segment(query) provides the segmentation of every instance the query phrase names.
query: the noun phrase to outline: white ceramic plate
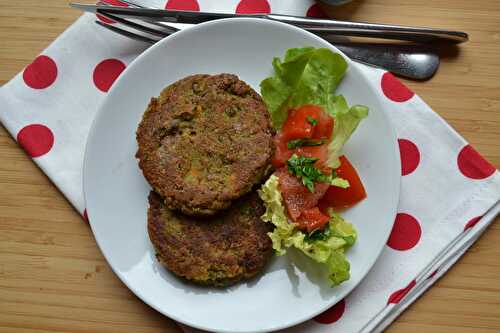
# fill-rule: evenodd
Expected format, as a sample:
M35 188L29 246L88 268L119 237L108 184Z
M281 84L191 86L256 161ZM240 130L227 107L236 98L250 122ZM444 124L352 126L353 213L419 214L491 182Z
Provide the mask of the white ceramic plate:
M206 23L177 33L154 45L132 63L115 83L97 115L88 139L84 170L84 190L89 219L97 241L108 262L119 277L135 294L152 307L173 319L197 328L220 332L260 332L276 330L294 325L311 318L339 301L359 283L375 262L386 242L393 224L399 196L400 174L400 163L395 134L376 94L360 71L352 63L338 90L345 96L350 104L364 104L370 107L369 117L363 121L345 148L345 152L358 170L368 193L367 199L343 215L357 227L360 241L347 253L351 266L351 279L340 286L331 289L318 267L301 255L293 252L284 257L275 258L259 278L224 289L197 287L180 280L160 266L156 260L146 229L147 198L150 187L143 177L134 157L137 148L135 131L150 98L158 95L164 87L188 75L198 73L234 73L259 91L259 82L272 73L271 61L274 57L283 55L288 48L310 46L329 48L340 53L328 43L309 33L285 24L255 19L228 19Z

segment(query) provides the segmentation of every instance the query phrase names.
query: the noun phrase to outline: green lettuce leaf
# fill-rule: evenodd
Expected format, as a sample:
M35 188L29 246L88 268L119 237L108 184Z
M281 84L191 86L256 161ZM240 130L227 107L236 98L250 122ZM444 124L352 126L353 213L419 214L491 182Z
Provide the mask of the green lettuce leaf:
M276 58L272 59L275 75L266 79L261 82L261 94L270 112L273 125L276 129L280 129L287 117L288 108L310 104L321 105L326 109L333 108L333 93L342 79L347 69L347 63L342 56L327 49L307 47L287 50L283 60ZM334 113L330 109L328 113Z
M359 124L361 120L368 116L368 107L360 105L355 105L349 108L345 99L341 94L333 98L333 107L329 109L329 113L335 118L334 126L333 137L328 147L328 158L327 165L334 169L340 166L339 156L340 158L342 148Z
M331 213L331 219L325 229L308 234L296 228L295 224L289 222L282 201L282 197L278 187L279 183L278 177L272 175L266 182L258 192L266 207L266 211L262 217L263 221L271 223L275 226L274 232L267 233L272 241L274 249L278 255L285 255L287 248L294 247L315 261L327 266L329 273L329 279L333 285L337 285L350 278L349 272L350 266L344 254L344 250L353 245L357 237L354 227L337 214Z
M330 209L329 214L331 218L330 223L332 234L336 237L342 238L346 242L347 248L353 245L357 239L357 233L353 225L345 220L337 213Z
M327 266L329 270L329 279L333 286L338 285L344 281L349 280L350 276L350 265L345 256L343 249L336 250L338 251L333 251L328 260Z
M276 176L272 175L266 182L258 192L260 197L265 204L266 210L264 214L261 218L264 222L270 222L276 227L273 232L268 233L268 234L272 241L274 249L278 255L285 255L287 246L284 243L290 239L295 230L295 226L289 222L285 212L285 208L282 204L282 197L278 188L279 180Z

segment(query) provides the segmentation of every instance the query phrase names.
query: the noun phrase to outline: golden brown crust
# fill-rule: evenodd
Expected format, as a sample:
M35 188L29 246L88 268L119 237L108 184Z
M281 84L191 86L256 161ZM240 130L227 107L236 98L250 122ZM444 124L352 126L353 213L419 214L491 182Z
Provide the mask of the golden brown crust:
M267 234L271 229L271 225L259 220L265 209L256 193L249 194L234 203L231 208L213 217L205 218L203 222L198 219L174 212L166 208L160 196L152 191L149 196L150 207L148 213L148 233L157 253L158 260L168 269L177 275L196 283L205 285L226 286L243 279L249 279L261 271L272 255L272 244Z
M231 202L247 192L267 174L274 151L272 139L273 132L266 107L259 95L245 83L232 74L210 75L193 75L178 81L165 89L158 98L152 98L137 131L138 151L136 155L145 177L157 193L164 197L167 206L192 216L208 216L228 207Z

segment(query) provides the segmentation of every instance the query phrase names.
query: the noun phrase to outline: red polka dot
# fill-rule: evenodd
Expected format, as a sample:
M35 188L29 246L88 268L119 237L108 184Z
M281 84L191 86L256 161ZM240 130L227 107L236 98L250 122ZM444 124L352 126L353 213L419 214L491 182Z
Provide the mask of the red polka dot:
M43 89L48 87L54 83L57 77L58 71L57 65L54 60L47 56L41 55L36 58L33 62L24 69L23 74L23 79L26 85L34 89Z
M388 246L395 250L403 251L408 250L412 248L419 242L421 235L421 228L419 222L412 216L408 214L404 213L398 213L396 218L391 234L387 243Z
M405 139L398 139L399 148L400 152L401 160L402 175L404 176L409 174L413 172L418 167L420 160L420 153L418 147L414 143L409 140Z
M464 232L465 231L473 227L479 222L482 217L483 216L478 216L473 218L467 222L464 228Z
M39 157L49 152L53 146L54 142L54 136L51 130L47 127L43 125L39 124L33 124L25 127L20 130L17 135L17 140L20 146L28 153L30 157L34 158Z
M87 215L87 210L85 209L83 213L83 218L85 222L89 223L88 214Z
M410 291L416 284L416 280L412 280L408 286L402 289L398 290L391 294L388 300L388 304L393 303L391 304L396 304L400 302Z
M345 300L343 299L327 310L320 314L315 317L314 318L315 321L322 324L331 324L339 320L342 316L345 310L346 304Z
M458 155L457 160L458 167L461 173L465 176L472 179L484 179L492 175L496 170L494 166L487 161L470 145L466 145L466 146L462 148Z
M241 14L267 14L271 12L271 9L269 4L267 0L241 0L237 6L236 11L236 13Z
M106 59L98 64L95 68L93 74L93 80L96 87L103 92L107 92L110 88L114 82L127 66L124 63L117 59Z
M409 89L400 81L396 78L390 73L386 72L382 77L381 83L381 87L383 92L386 97L395 102L404 102L408 100L414 96L414 93Z
M118 0L106 0L98 2L98 4L103 3L110 5L124 7L128 7L128 4ZM108 24L112 24L116 23L116 22L103 16L99 14L96 14L97 18L101 21Z
M328 16L326 15L318 4L313 4L307 11L306 15L307 17L316 18L328 18Z
M165 9L170 10L176 10L195 11L200 11L200 8L198 3L197 0L168 0L165 6Z

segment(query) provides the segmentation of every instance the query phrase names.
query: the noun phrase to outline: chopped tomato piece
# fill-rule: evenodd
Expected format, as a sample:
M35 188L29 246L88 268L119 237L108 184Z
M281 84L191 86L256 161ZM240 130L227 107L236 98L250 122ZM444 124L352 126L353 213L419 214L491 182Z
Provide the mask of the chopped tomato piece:
M280 191L282 195L284 203L290 217L294 221L296 221L304 210L317 206L319 200L325 193L330 185L323 183L316 183L314 187L315 191L313 193L308 190L296 176L292 175L288 172L287 168L283 167L275 172L275 174L279 179L279 183Z
M330 207L336 209L347 208L352 206L366 198L366 192L359 176L356 170L345 156L340 157L341 166L335 170L338 177L345 179L349 182L349 187L345 189L334 186L330 186L320 201L319 204L320 209L324 212Z
M314 128L312 139L319 139L328 140L332 137L334 125L334 118L330 116L330 115L323 111L321 111L319 116L319 120L317 124Z
M325 215L326 214L321 213L318 207L312 207L314 208L303 210L297 222L299 229L306 230L309 232L319 229L323 228L325 224L329 222L329 216Z
M310 120L319 121L321 111L323 110L317 106L304 106L298 109L293 109L289 111L288 117L283 126L282 132L286 140L310 138L313 136L314 127Z
M297 109L291 109L288 114L288 117L283 126L282 131L286 140L311 138L318 139L331 139L334 123L334 119L322 109L322 107L314 105L305 105Z
M326 165L328 154L328 148L326 144L318 146L308 146L300 147L293 149L288 149L286 141L281 133L279 133L275 136L274 141L276 148L275 154L273 160L273 165L277 168L281 167L286 165L287 160L294 154L298 156L303 156L311 158L316 158L320 159L316 162L315 166L327 174L331 173L331 169L327 168Z
M276 148L272 163L275 168L279 168L285 165L287 160L291 157L294 151L287 148L287 140L284 139L282 133L280 132L278 133L277 133L273 140L274 140L275 146Z
M291 109L287 119L281 131L275 136L274 140L276 148L276 152L273 161L273 165L277 168L286 165L286 162L294 153L300 156L312 157L321 159L319 160L316 167L320 168L326 165L327 155L327 141L331 138L334 124L333 118L323 111L321 107L313 105L306 105L296 109ZM304 139L325 140L325 143L319 146L304 146L293 149L288 149L289 140Z
M316 158L320 159L314 165L324 173L330 174L332 170L326 166L328 154L328 148L326 144L320 146L302 147L297 148L294 152L299 156L303 156L311 158Z

